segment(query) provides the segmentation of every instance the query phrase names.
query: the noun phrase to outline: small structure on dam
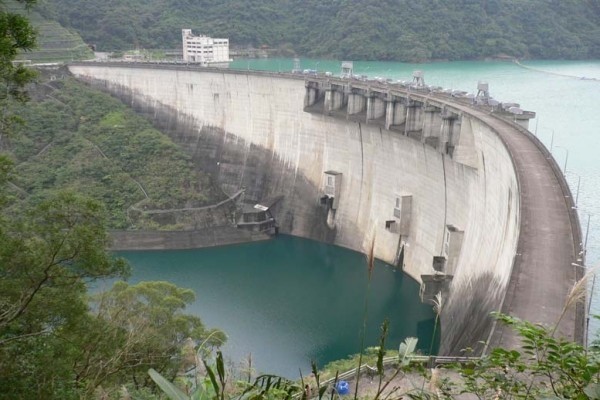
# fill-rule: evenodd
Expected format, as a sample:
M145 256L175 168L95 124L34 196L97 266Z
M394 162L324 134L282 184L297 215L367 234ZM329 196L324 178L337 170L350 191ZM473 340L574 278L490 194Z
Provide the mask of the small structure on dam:
M562 302L579 272L568 266L577 262L581 242L579 224L566 181L546 148L525 129L536 114L522 110L519 105L494 102L486 85L480 84L477 95L442 90L425 84L423 76L417 75L415 84L357 79L348 64L348 78L338 78L323 74L291 74L229 70L180 65L105 63L72 63L68 69L79 78L112 94L146 115L188 151L197 168L209 171L226 194L244 191L244 213L234 224L252 230L275 226L281 232L363 251L375 240L374 256L403 270L422 285L421 297L428 302L439 292L445 300L441 317L441 355L458 354L467 347L485 352L482 342L513 347L519 343L508 329L496 328L489 312L500 310L534 322L551 323L562 313ZM581 313L567 313L557 331L578 341L583 335ZM279 198L276 204L265 204L266 199Z
M256 232L260 232L272 235L276 234L278 229L276 221L271 210L281 199L281 195L275 198L265 200L253 205L251 204L242 204L236 224L237 228Z

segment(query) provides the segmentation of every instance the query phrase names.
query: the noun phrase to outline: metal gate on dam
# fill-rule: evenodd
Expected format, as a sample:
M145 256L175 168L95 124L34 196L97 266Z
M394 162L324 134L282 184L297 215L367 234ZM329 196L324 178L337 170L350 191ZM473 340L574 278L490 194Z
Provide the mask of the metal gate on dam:
M582 271L580 226L568 186L551 154L526 128L532 112L507 113L501 104L485 102L486 89L478 106L468 99L430 91L418 85L407 87L384 82L345 79L328 76L226 70L167 64L71 63L68 70L79 79L114 95L151 119L189 152L197 168L210 172L227 194L243 192L240 227L255 228L265 221L268 228L275 222L280 232L310 238L364 252L373 242L375 256L404 270L422 285L422 300L429 301L438 293L442 293L441 355L456 355L469 346L480 352L488 346L518 347L517 337L506 327L496 326L489 313L499 310L530 321L551 324L558 321L568 292ZM585 334L583 306L564 314L558 332L581 342Z

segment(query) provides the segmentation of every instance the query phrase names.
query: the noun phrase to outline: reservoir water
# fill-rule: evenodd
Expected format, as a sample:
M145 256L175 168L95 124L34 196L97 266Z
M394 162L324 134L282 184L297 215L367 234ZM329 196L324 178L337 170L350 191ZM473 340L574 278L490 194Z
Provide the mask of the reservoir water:
M224 354L236 363L242 362L251 352L253 364L257 370L297 378L301 367L303 374L310 373L310 361L314 360L321 365L359 352L368 279L365 256L349 250L304 239L280 235L276 240L199 250L136 252L119 252L135 266L131 283L143 280L165 280L195 291L197 299L186 311L201 317L206 326L221 328L228 336L228 342L224 348ZM384 264L377 262L371 277L366 340L368 346L377 345L380 325L386 317L390 320L389 348L396 348L404 338L411 336L419 337L419 347L428 353L433 333L434 315L431 307L419 302L419 285L412 279Z
M298 367L307 372L310 359L316 359L320 364L358 352L367 281L367 272L363 256L355 252L302 239L282 236L273 241L201 250L156 252L126 252L122 253L134 266L133 282L144 280L167 280L196 291L197 301L187 310L200 316L207 326L221 328L230 336L225 351L237 363L250 353L258 370L298 377ZM584 236L587 240L587 266L596 266L600 260L600 114L597 110L600 93L600 61L531 61L524 64L535 69L528 69L509 62L449 62L418 65L388 62L354 62L355 73L410 81L414 70L424 70L427 84L474 92L479 80L488 81L492 96L501 101L519 102L523 108L538 113L530 127L553 153L561 168L566 168L566 176L577 202ZM417 282L379 263L373 275L369 302L368 345L376 345L379 325L386 316L391 319L390 347L396 347L405 336L419 336L421 348L428 349L432 334L434 317L431 307L419 304ZM291 59L236 60L230 68L278 71L289 71L294 67ZM300 68L339 73L340 61L303 59ZM600 314L600 296L594 296L591 305L591 313ZM589 332L598 330L592 318ZM600 280L593 290L600 291Z

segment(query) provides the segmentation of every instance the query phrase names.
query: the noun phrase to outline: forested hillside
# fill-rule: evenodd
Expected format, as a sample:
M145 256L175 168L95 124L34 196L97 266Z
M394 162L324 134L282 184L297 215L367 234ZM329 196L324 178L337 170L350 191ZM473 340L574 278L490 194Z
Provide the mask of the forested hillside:
M174 48L180 46L180 28L189 27L198 33L229 37L233 46L267 46L289 50L289 55L356 59L419 61L437 59L476 59L501 55L551 59L600 58L600 0L327 0L229 0L223 1L201 0L47 0L40 8L45 15L77 30L88 43L96 44L100 50L130 49L135 47L152 48Z
M104 204L108 212L107 226L114 229L141 228L159 228L154 223L141 217L132 219L131 209L165 209L203 206L223 199L224 195L213 186L208 175L195 170L189 157L165 135L153 128L149 122L129 109L119 101L106 94L93 90L69 77L63 70L54 74L55 80L48 80L50 74L42 74L37 85L28 88L32 100L25 104L11 102L8 110L24 122L13 125L13 132L0 143L0 150L10 154L15 164L16 173L10 185L10 194L15 197L35 202L60 188L82 193ZM161 229L176 229L162 225Z

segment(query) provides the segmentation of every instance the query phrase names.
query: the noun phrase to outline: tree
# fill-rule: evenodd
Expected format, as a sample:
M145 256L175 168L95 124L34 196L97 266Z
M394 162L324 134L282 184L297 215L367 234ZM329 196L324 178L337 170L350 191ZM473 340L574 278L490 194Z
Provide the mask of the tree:
M196 298L192 290L180 288L168 282L142 282L132 286L122 281L114 284L111 290L94 296L92 308L94 312L86 315L78 323L81 327L64 334L64 339L71 344L71 350L74 354L73 368L76 379L89 395L102 384L105 388L117 388L129 382L137 389L151 384L146 370L152 368L173 379L191 364L186 358L183 350L190 340L197 344L202 343L209 348L221 346L227 338L221 331L206 329L199 318L182 313L186 306Z
M85 295L87 283L97 279L125 275L128 269L124 261L113 257L104 250L108 242L101 205L72 193L58 193L36 204L22 208L15 206L0 209L0 385L3 389L0 398L71 398L76 389L70 376L70 357L64 352L68 347L59 334L73 327L88 311ZM5 181L4 175L0 180Z
M91 280L125 274L127 270L125 262L109 255L105 250L109 239L105 229L101 206L96 202L81 197L73 193L61 192L20 213L4 219L3 228L0 234L0 266L3 278L0 282L0 329L14 333L2 339L1 343L21 334L33 334L32 327L37 326L40 332L46 331L57 318L51 313L55 307L57 311L73 306L72 294L85 291L85 283ZM70 288L67 298L57 296L57 290L64 292L64 288ZM21 328L26 326L28 331L24 333ZM49 320L46 315L52 315Z
M35 77L35 72L19 63L14 63L15 58L19 52L30 50L34 47L36 39L35 32L26 17L14 13L8 12L4 9L4 4L0 2L0 108L2 109L0 117L0 151L2 148L2 139L14 121L7 114L6 108L8 99L15 99L21 101L27 101L27 94L23 87ZM37 2L35 0L16 0L20 3L30 7Z
M70 192L57 192L48 198L26 205L9 202L4 190L11 171L10 162L0 155L0 246L0 389L0 398L16 398L73 399L90 395L99 387L112 391L129 382L137 389L148 386L151 381L145 372L151 367L172 378L187 366L182 351L187 341L202 342L209 347L220 346L226 339L222 332L205 329L200 319L183 313L184 308L194 299L194 293L166 282L143 282L132 286L118 281L110 291L95 296L90 304L86 296L88 282L100 279L126 276L129 268L124 261L106 252L109 238L106 231L103 209L99 203Z
M97 44L102 50L141 48L166 49L180 46L181 37L177 27L187 27L215 37L229 37L233 46L258 46L265 45L304 56L346 59L413 61L423 59L480 59L505 53L514 57L573 58L598 58L600 45L600 7L597 0L465 0L443 1L385 0L333 0L325 2L316 0L295 1L285 0L235 0L226 2L157 0L47 0L43 6L45 15L52 19L56 14L61 23L79 31L86 41Z

